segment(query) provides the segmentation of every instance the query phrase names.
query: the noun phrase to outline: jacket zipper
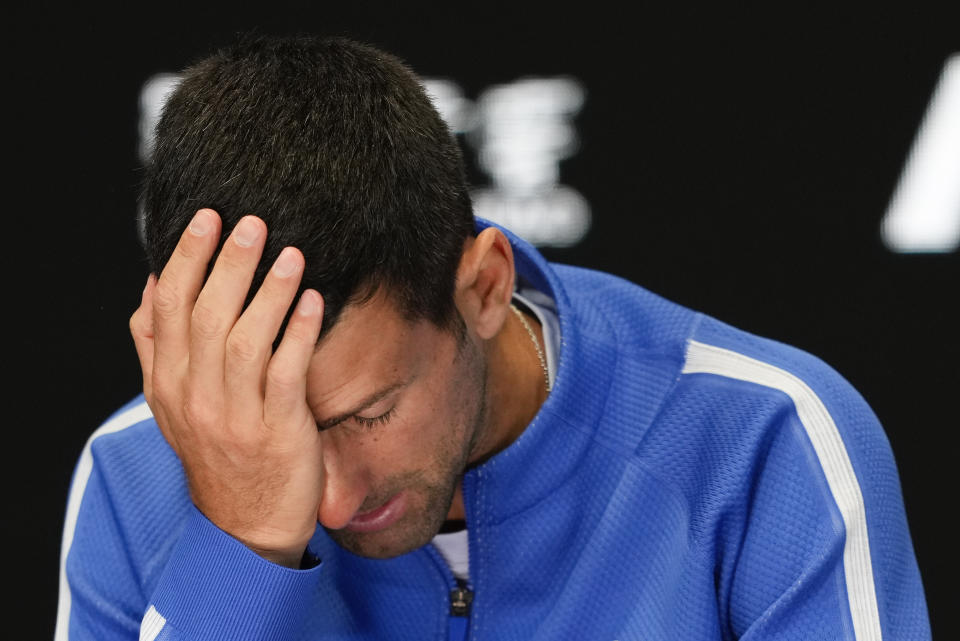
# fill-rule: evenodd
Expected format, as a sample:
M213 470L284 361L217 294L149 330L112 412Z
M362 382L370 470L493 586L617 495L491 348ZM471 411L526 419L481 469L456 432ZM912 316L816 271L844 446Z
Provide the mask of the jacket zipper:
M450 616L469 618L470 614L470 608L473 598L473 593L465 580L456 578L457 587L450 591Z
M452 641L465 641L468 637L469 621L474 594L468 582L455 577L440 553L431 543L424 547L444 578L448 588L448 638ZM454 630L461 631L456 633L459 638L453 636ZM461 620L450 620L454 617Z

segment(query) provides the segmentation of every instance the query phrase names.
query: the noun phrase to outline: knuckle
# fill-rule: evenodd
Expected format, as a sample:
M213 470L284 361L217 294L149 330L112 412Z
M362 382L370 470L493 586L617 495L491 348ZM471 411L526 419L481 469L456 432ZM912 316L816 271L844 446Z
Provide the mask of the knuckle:
M289 367L285 367L274 359L267 368L266 373L266 377L267 389L275 390L281 392L297 387L301 378Z
M264 349L248 335L242 331L234 330L227 339L226 347L228 356L237 361L244 363L252 362L260 359L264 353Z
M176 315L182 305L180 295L176 288L167 281L162 280L157 283L153 303L157 314L163 317L168 317Z
M152 316L149 309L141 305L133 313L130 317L128 323L131 333L137 336L153 336Z
M211 427L216 424L217 418L216 413L208 402L196 395L189 395L183 404L183 416L188 425L197 428Z
M198 337L208 340L222 336L226 330L226 323L221 314L199 300L193 310L191 316L191 329Z
M189 235L185 234L178 243L175 249L175 253L178 258L187 261L192 261L198 257L198 252L193 239Z
M304 322L297 322L297 319L291 318L283 333L283 341L299 345L305 345L314 343L313 334L310 328Z
M140 309L138 309L129 317L128 326L130 331L134 336L138 336L144 334L144 325Z
M165 376L151 376L150 382L151 394L151 400L159 407L165 407L169 405L169 401L173 396L173 387L169 382Z

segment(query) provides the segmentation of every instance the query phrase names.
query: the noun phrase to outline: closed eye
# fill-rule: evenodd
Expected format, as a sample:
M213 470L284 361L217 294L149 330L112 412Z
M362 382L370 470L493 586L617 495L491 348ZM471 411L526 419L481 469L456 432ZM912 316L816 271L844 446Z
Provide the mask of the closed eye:
M396 407L394 406L384 413L378 416L372 417L364 417L359 415L355 415L352 417L356 422L359 425L365 428L370 428L387 423L394 413Z

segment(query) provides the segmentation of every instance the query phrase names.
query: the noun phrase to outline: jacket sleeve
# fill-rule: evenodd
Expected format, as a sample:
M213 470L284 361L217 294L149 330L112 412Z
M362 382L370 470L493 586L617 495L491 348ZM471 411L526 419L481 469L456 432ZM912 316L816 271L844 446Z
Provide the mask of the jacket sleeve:
M783 380L770 379L787 398L757 445L747 491L736 511L742 527L729 530L725 543L726 572L721 576L721 604L732 637L746 640L842 639L862 641L930 639L930 633L923 589L909 533L897 472L889 444L879 422L860 396L840 376L829 370L817 373L810 384L787 373Z
M315 596L321 565L308 570L293 570L266 561L212 524L190 503L178 462L150 421L143 421L144 410L121 413L92 435L75 469L63 532L56 641L182 641L228 639L294 639Z
M141 631L141 640L200 641L254 640L275 641L298 638L312 605L316 600L316 584L320 566L307 570L294 570L267 561L219 529L194 508L182 535L164 569L156 588L152 593Z

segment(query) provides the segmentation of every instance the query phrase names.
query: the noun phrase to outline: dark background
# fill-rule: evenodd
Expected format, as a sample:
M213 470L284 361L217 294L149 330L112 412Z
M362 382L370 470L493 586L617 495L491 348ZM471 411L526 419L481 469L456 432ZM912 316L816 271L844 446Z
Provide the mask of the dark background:
M575 122L581 141L580 153L561 164L561 182L577 189L591 204L595 225L581 246L545 252L549 258L615 272L669 298L759 334L788 342L821 356L849 379L871 404L887 430L900 470L906 505L935 635L947 639L957 630L949 618L957 598L953 529L943 522L954 512L957 420L960 254L896 255L883 248L878 227L945 59L960 48L960 2L823 9L636 6L626 14L600 6L452 4L418 8L408 3L355 5L271 2L258 7L147 5L109 11L38 2L13 10L6 28L6 195L5 227L8 367L7 406L12 408L5 535L17 569L20 598L32 608L29 637L51 638L55 616L60 532L72 468L90 431L140 389L139 369L126 326L147 274L135 232L138 97L142 83L153 73L176 70L243 30L351 35L399 54L424 76L455 78L471 99L488 86L530 76L572 75L587 88L586 102Z

